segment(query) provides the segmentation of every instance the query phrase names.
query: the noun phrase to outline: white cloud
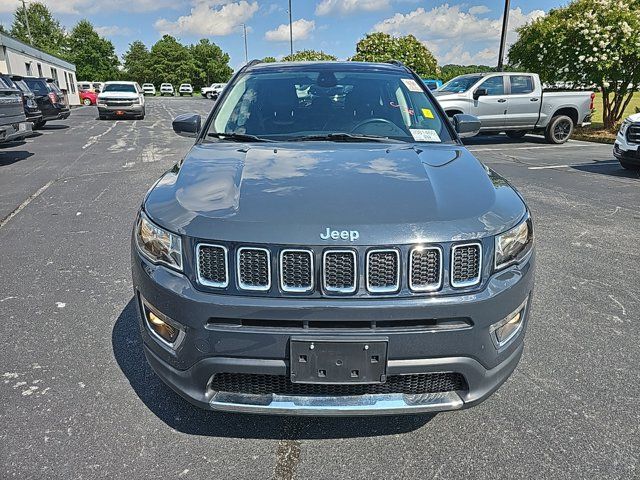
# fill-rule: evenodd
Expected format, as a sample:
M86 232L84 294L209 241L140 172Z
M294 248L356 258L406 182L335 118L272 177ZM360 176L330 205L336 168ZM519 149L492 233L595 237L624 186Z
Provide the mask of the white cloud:
M300 19L293 22L292 25L293 40L306 40L315 29L315 22L311 20ZM268 41L278 42L289 41L290 35L289 24L281 24L276 29L265 32L265 39Z
M204 35L224 36L233 33L238 26L252 18L259 8L257 0L250 3L245 0L234 2L215 0L204 1L197 0L189 14L180 17L175 21L164 19L159 19L154 26L160 33Z
M126 27L122 27L115 25L109 26L96 26L95 29L97 33L101 36L105 37L122 36L128 36L132 33L130 29Z
M491 11L492 10L485 5L476 5L478 6L473 6L468 9L468 12L473 15L479 15L487 13Z
M390 7L391 0L322 0L317 6L315 12L319 16L332 14L345 15L360 11L379 11Z
M172 0L113 0L109 2L97 2L94 0L41 0L53 13L58 14L86 15L86 11L92 11L97 10L145 12L168 8L176 8L176 2ZM13 13L19 5L18 1L12 0L0 0L0 13Z
M475 6L466 11L457 5L442 4L429 10L419 8L406 14L399 13L376 24L374 30L396 35L412 34L425 43L434 53L441 64L451 63L464 64L492 64L496 63L502 25L502 18L494 18L478 17L484 6ZM543 10L534 10L525 14L520 7L510 10L509 26L507 37L507 44L513 43L517 37L516 29L528 22L545 15Z

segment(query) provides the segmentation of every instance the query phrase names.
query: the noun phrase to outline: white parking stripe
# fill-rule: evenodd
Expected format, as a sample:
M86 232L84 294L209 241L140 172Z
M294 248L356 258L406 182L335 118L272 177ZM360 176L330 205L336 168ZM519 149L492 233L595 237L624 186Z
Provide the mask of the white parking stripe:
M466 148L472 152L499 151L527 150L536 149L546 149L551 148L558 149L576 147L580 147L580 148L588 146L593 147L601 147L606 144L593 143L587 142L575 144L555 145L539 145L518 147L512 146L504 148Z
M602 161L586 163L574 164L552 165L532 167L528 167L529 170L539 170L561 168L571 168L583 166L605 166L618 163L618 161L611 160L613 161Z

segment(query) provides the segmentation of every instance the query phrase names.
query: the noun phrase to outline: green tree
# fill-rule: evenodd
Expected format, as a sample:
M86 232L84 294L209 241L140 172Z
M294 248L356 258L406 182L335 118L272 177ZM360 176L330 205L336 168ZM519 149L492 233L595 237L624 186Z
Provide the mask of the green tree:
M183 83L192 83L198 74L198 69L189 48L180 43L173 37L169 35L165 35L153 45L150 51L150 71L153 84L169 83L176 85Z
M275 57L271 56L266 56L268 57L264 57L261 61L263 63L273 63L277 62L277 59Z
M565 82L578 86L589 87L597 85L603 93L603 120L605 128L613 129L631 100L634 90L640 82L640 0L574 0L565 7L551 10L548 15L518 29L519 38L509 49L509 59L515 66L539 73L543 81L548 83Z
M196 77L191 81L195 89L214 83L220 83L227 82L231 77L233 70L229 65L230 58L228 54L222 51L221 48L207 39L201 39L198 43L189 47L190 52L198 70Z
M446 82L457 76L462 75L476 73L490 72L495 70L495 68L490 66L482 65L463 65L450 64L440 67L440 79Z
M15 12L10 34L14 37L26 43L31 43L35 47L57 56L64 56L65 52L65 32L59 21L55 19L49 9L43 3L36 2L29 3L26 9L21 6Z
M292 61L335 61L338 59L334 56L321 51L309 50L303 50L301 51L297 51L292 55L287 55L281 60L285 62Z
M150 53L146 46L142 41L136 40L130 44L128 49L123 56L124 75L130 80L138 82L140 84L146 83L151 81L152 74L150 68Z
M440 74L436 59L426 46L419 41L415 36L411 35L400 37L395 37L385 33L377 32L376 33L368 34L356 44L356 54L350 59L353 61L361 61L382 62L392 60L398 60L414 70L420 76L436 77Z
M101 37L95 30L92 24L87 20L80 20L72 30L67 39L68 52L67 57L70 61L76 65L76 74L79 79L95 81L107 81L117 79L119 75L118 67L119 63L114 46L110 41Z

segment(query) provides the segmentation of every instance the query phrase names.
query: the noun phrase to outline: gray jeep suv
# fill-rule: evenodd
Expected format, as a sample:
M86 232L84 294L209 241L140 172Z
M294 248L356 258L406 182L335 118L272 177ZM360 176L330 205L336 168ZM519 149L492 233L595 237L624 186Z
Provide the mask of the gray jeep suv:
M145 196L132 234L132 271L145 354L156 373L175 391L199 407L225 411L309 415L350 415L431 412L469 407L483 401L507 379L521 358L534 281L533 223L524 201L510 184L471 155L458 138L477 133L479 125L474 116L458 115L450 122L420 78L399 63L382 64L350 62L261 64L253 61L236 74L203 124L197 115L181 115L172 125L178 134L197 137L187 156L162 176Z

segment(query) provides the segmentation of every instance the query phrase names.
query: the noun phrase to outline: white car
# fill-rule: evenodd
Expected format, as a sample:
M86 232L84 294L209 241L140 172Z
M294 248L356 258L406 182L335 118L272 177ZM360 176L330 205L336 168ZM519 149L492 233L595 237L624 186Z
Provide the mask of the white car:
M225 87L226 87L227 83L215 83L210 86L202 88L201 93L202 96L211 99L216 99Z
M180 96L187 95L187 94L192 96L193 94L193 89L192 85L187 83L184 83L179 86L179 94Z
M142 85L143 94L148 95L152 95L152 96L156 95L156 90L154 85L150 83L146 83Z
M616 138L613 151L615 157L619 160L622 167L631 170L640 170L640 113L636 113L628 117L623 121Z
M129 117L133 117L137 119L144 119L146 113L145 104L145 99L142 88L136 82L116 81L111 81L104 84L102 91L97 98L97 106L100 120L112 117L118 118Z
M160 92L161 96L167 95L174 96L174 94L175 94L173 85L169 83L162 83L160 87Z

